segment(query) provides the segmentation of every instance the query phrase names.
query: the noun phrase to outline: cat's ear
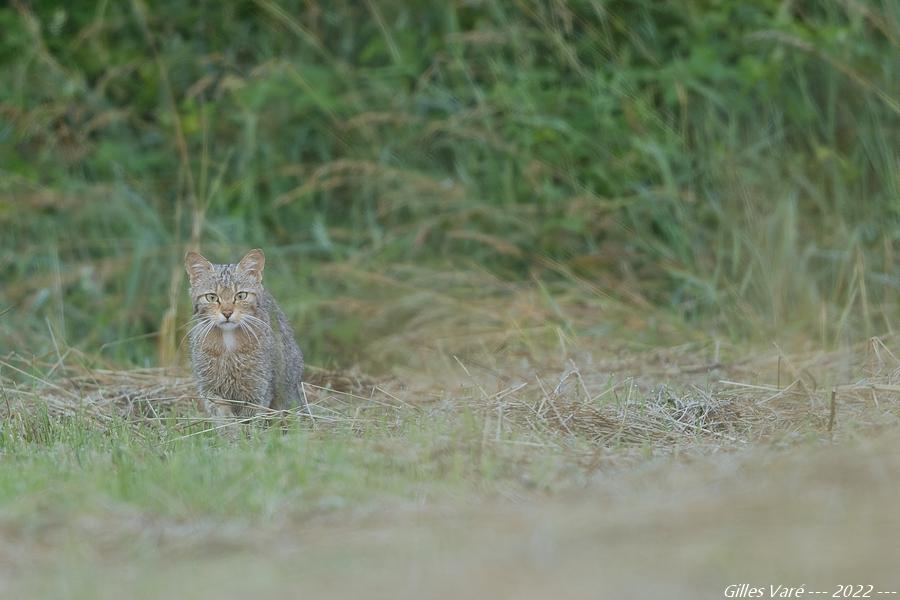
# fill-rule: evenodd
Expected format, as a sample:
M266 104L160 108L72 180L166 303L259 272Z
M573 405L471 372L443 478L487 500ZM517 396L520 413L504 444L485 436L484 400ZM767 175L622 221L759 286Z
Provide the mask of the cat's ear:
M188 251L185 256L184 264L192 286L200 276L213 270L213 266L208 260L198 253L193 251Z
M244 256L238 264L238 269L249 276L254 277L257 281L261 281L265 262L265 255L261 249L253 249Z

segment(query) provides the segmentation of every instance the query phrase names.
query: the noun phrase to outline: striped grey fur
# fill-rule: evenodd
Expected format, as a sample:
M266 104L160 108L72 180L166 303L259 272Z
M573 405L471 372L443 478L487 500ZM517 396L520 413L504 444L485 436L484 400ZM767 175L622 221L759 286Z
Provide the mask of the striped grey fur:
M184 260L190 283L190 291L194 312L194 322L189 334L193 372L200 392L209 411L215 414L248 415L265 408L288 409L302 406L307 410L300 385L304 367L303 356L294 338L294 333L285 315L273 297L262 286L262 276L265 260L263 252L257 249L250 252L237 264L212 264L198 253L188 252Z

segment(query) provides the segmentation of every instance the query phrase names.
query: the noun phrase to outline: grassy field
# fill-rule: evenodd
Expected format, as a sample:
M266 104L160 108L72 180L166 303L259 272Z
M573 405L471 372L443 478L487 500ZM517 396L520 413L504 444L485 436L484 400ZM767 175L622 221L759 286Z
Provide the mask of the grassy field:
M900 388L896 247L900 234L900 4L886 0L765 1L333 2L266 0L225 2L19 0L0 6L0 594L14 598L472 597L723 598L728 584L801 586L830 595L849 583L900 592L897 570ZM183 342L189 310L182 256L197 247L217 263L234 260L254 246L267 253L265 281L293 322L310 366L304 388L314 414L267 413L245 422L211 419L199 410Z
M327 597L721 597L729 584L792 585L832 593L838 584L866 584L888 592L899 586L894 555L900 524L894 507L900 472L897 447L899 362L889 351L893 337L836 352L788 356L773 351L731 359L732 348L694 347L547 356L536 365L527 360L464 363L433 373L409 372L379 379L315 370L304 385L315 417L275 413L248 422L214 421L196 411L190 377L182 371L82 369L75 353L65 353L54 375L33 387L3 382L6 407L2 436L0 578L5 596L58 598L173 597L282 597L285 593Z

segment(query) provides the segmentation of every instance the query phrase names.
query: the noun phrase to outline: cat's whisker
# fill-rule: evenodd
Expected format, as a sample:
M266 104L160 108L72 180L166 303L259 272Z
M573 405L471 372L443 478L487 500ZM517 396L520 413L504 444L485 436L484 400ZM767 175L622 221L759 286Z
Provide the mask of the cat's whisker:
M190 330L185 333L179 342L178 347L180 348L187 338L192 337L192 335L197 329L201 324L198 323L193 326Z
M257 344L261 343L258 336L251 325L251 321L246 321L242 319L239 323L239 327L244 330L250 333L255 339Z
M251 317L247 322L248 327L250 327L257 336L263 335L266 330L267 326L266 322L256 317L251 316Z
M208 316L201 314L193 315L180 327L185 327L193 323L197 323L198 322L203 321L209 318Z
M213 320L208 317L203 318L198 320L185 335L182 339L182 343L184 340L184 338L191 336L196 332L200 331L209 324Z
M246 322L247 326L252 328L256 331L262 331L266 327L266 323L261 319L252 315L246 314L242 318L242 322Z
M212 320L208 316L203 318L187 323L190 324L193 322L193 325L189 331L188 334L192 333L195 330L206 324Z
M243 318L248 320L249 322L255 324L253 325L265 326L265 321L253 315L245 314L244 313Z
M217 320L211 320L210 326L209 326L205 332L204 339L205 340L212 332L218 328L219 324Z
M201 345L203 345L208 337L208 336L216 326L217 324L216 320L210 318L207 325L201 332L198 336L200 338L197 342Z

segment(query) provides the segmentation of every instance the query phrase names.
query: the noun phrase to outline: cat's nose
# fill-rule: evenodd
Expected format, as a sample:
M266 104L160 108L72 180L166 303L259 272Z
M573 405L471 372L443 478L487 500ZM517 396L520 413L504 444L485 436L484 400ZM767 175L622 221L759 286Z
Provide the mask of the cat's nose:
M223 309L222 312L221 310L222 314L226 319L226 320L230 318L230 317L233 313L233 309Z

